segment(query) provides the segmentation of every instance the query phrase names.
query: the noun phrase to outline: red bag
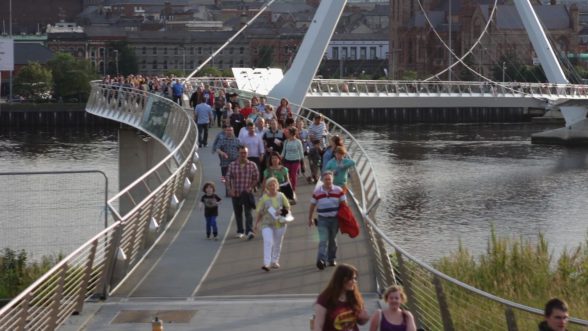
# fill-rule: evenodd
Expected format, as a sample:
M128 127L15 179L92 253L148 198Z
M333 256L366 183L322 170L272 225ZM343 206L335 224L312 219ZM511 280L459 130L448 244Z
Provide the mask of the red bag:
M349 206L345 203L340 203L339 208L337 215L340 231L343 234L349 234L350 238L354 238L358 236L360 231L359 225L353 214L353 213Z

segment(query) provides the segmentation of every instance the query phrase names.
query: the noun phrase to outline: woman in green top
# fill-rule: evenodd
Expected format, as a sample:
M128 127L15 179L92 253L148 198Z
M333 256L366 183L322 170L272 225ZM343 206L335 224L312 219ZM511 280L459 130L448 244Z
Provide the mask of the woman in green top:
M264 260L261 268L268 273L270 268L275 269L280 268L279 261L281 252L281 248L285 232L287 227L286 223L283 223L279 220L288 213L290 209L290 204L284 194L278 191L278 179L271 177L265 181L266 189L264 194L260 199L257 205L257 215L254 230L257 234L260 224L264 245Z
M334 152L336 156L328 162L325 168L325 171L332 171L334 175L333 184L340 186L343 190L346 194L348 191L347 183L349 174L349 170L355 166L355 161L351 159L346 157L347 153L345 147L341 146L335 148Z
M263 172L264 182L264 187L266 187L265 182L268 178L273 177L277 179L279 184L279 191L285 194L289 200L293 200L293 192L292 187L290 183L289 176L289 169L282 165L281 161L281 157L279 153L274 151L270 154L269 165Z

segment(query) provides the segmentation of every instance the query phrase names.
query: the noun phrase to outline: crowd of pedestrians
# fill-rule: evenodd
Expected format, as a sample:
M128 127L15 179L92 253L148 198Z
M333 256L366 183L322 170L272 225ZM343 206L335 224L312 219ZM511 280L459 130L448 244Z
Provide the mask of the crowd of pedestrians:
M260 233L263 240L263 261L261 269L266 272L280 268L281 247L287 230L287 218L293 205L297 203L296 192L299 176L304 176L308 183L322 182L313 191L308 210L308 226L317 228L319 240L316 265L319 270L335 267L330 281L316 299L311 330L359 330L358 325L369 324L369 331L417 331L414 315L401 307L406 304L407 298L401 286L395 285L385 290L383 296L386 306L369 315L358 285L358 272L352 265L337 263L337 235L339 228L337 213L340 205L347 203L349 171L355 166L355 162L349 158L341 136L329 136L328 127L320 114L315 115L307 129L302 119L297 120L287 99L283 98L275 109L264 97L255 96L241 104L236 93L226 93L224 89L215 90L205 85L193 88L172 77L161 78L137 75L104 77L103 83L122 88L131 88L160 94L185 107L183 96L189 94L189 106L193 109L198 130L198 145L203 148L208 147L208 129L215 125L223 128L212 143L212 152L218 154L222 179L225 185L224 195L231 198L237 231L235 238L252 240ZM200 206L204 211L206 238L217 240L219 231L217 225L218 207L222 200L213 182L203 184ZM544 319L538 326L539 331L566 331L569 317L567 303L554 297L545 304Z

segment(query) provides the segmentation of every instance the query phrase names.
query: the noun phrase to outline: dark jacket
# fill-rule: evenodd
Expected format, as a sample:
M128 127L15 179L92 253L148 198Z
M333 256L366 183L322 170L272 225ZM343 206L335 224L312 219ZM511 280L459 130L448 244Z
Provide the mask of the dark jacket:
M546 321L541 321L543 322L539 323L538 328L539 331L553 331L553 329L552 329L548 326Z

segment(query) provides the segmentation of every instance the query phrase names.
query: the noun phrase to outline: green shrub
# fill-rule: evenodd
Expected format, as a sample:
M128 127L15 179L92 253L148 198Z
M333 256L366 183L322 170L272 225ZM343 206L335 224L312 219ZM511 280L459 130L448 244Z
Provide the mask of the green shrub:
M584 290L588 284L588 245L584 244L572 249L565 248L559 257L555 259L544 236L539 234L536 243L520 238L498 238L493 228L486 252L476 259L461 243L457 251L435 263L435 267L442 272L475 287L503 298L537 308L542 309L545 302L552 297L560 297L569 303L571 315L585 319L588 317L588 293Z
M0 254L0 299L5 298L10 298L14 297L46 272L62 258L60 255L43 257L39 262L29 262L27 254L24 250L18 251L6 248Z

